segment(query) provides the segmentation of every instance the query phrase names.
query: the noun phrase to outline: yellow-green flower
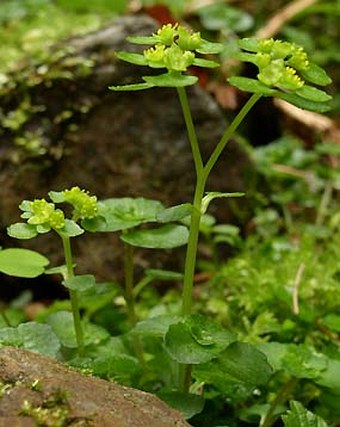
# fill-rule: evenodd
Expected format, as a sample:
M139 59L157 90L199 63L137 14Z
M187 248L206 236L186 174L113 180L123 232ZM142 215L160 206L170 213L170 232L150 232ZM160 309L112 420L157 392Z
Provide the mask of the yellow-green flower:
M97 204L97 196L90 196L86 190L82 190L78 187L74 187L69 190L64 190L63 193L65 202L69 203L74 206L74 211L73 216L75 220L87 218L92 218L96 215L98 211Z

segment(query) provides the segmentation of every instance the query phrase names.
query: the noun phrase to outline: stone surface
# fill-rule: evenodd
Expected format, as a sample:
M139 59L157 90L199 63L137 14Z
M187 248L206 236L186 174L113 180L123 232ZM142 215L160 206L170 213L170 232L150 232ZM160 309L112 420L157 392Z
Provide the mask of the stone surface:
M0 427L29 427L37 425L30 416L25 416L21 414L25 400L33 408L50 408L50 412L47 418L52 423L45 426L55 427L60 424L53 423L52 415L59 407L67 413L64 425L79 427L185 427L189 425L178 412L170 408L163 402L153 395L96 378L83 375L73 370L67 368L57 361L38 354L21 349L7 347L0 349L0 380L5 386L0 402Z
M106 88L110 85L138 81L145 72L144 67L138 67L116 60L115 51L137 48L124 40L130 34L149 34L155 30L155 22L144 16L125 16L100 31L69 40L60 47L60 59L55 51L49 64L28 65L12 76L6 87L2 90L1 109L4 117L17 109L28 99L30 106L26 121L17 129L3 128L0 155L0 224L4 246L24 245L41 251L51 257L55 265L63 262L59 243L50 234L28 242L7 241L3 227L19 220L18 205L22 199L45 197L49 190L60 190L76 185L86 189L100 198L128 196L140 196L159 199L168 206L192 200L194 181L194 168L176 91L171 89L156 89L138 92L113 93ZM79 272L90 272L106 280L122 270L118 236L90 236L76 238L74 245ZM233 140L210 177L207 191L244 191L253 183L254 168L245 150ZM205 158L210 154L227 124L214 100L201 88L197 86L188 90L202 151ZM226 200L212 203L212 211L221 222L233 219ZM151 250L138 255L140 266L162 267L163 258L150 257ZM29 151L29 144L18 146L18 137L33 134L38 138L38 149ZM242 200L240 206L245 207L246 201Z

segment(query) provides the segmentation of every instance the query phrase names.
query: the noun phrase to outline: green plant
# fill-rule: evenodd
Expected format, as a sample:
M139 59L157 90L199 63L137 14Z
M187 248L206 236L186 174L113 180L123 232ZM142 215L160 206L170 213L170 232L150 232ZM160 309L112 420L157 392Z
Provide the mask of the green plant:
M253 93L224 133L206 162L203 162L199 144L195 129L185 88L197 83L197 77L186 73L191 65L212 68L219 66L216 62L199 57L198 54L217 54L223 49L219 43L211 43L202 38L198 32L192 33L183 26L166 24L151 36L141 37L130 37L129 42L153 46L141 53L117 52L118 58L137 65L166 70L166 72L155 76L143 76L143 83L109 87L115 91L142 90L154 87L172 87L176 88L184 117L196 172L196 184L192 206L190 227L184 272L182 306L182 316L191 315L193 280L195 269L199 229L201 218L206 211L210 202L217 197L230 197L241 196L241 194L205 193L206 184L210 173L230 139L255 103L263 96L274 96L285 100L299 107L315 111L325 111L329 108L327 103L331 97L323 91L307 84L325 85L330 83L330 79L320 67L308 61L307 55L301 47L291 43L272 40L243 39L238 42L241 50L237 55L238 60L252 62L258 69L257 79L233 76L229 78L229 83L244 91ZM188 390L189 366L183 374L184 390Z
M330 80L324 70L309 62L304 50L294 44L271 40L242 39L239 43L238 60L251 62L259 68L257 79L232 76L228 81L237 88L253 93L219 140L207 161L203 160L185 87L197 84L197 77L190 75L190 66L214 68L219 63L199 55L219 53L223 47L217 43L211 43L181 26L168 24L149 37L132 37L131 42L152 46L141 53L119 52L117 57L135 64L165 70L162 74L145 76L141 83L110 87L115 91L140 90L157 87L171 87L176 88L183 114L196 172L196 183L193 202L166 208L156 200L124 198L98 201L80 188L48 193L52 203L42 199L21 202L22 218L28 222L14 224L7 229L12 237L28 239L53 230L62 240L66 265L45 271L62 273L64 285L69 289L72 313L68 312L69 302L57 302L39 316L38 321L20 324L17 328L5 327L0 330L0 345L10 344L41 351L53 356L60 355L70 364L105 378L113 379L154 392L191 418L202 411L205 399L218 407L214 412L219 418L226 404L236 412L215 422L236 426L240 419L248 423L260 421L261 427L269 427L285 411L287 402L295 397L293 393L298 386L304 393L304 403L308 404L322 388L328 388L336 401L339 381L332 376L339 371L339 356L330 344L327 355L318 351L317 346L323 341L305 329L319 320L332 333L339 321L334 309L330 318L321 308L315 318L285 290L276 279L272 266L279 259L286 268L285 281L293 275L301 265L295 260L280 258L291 245L276 238L270 248L250 239L249 247L244 245L243 257L237 257L219 272L208 285L213 287L213 292L202 291L196 305L201 314L193 313L193 285L200 231L209 242L225 241L229 244L239 245L238 230L229 226L216 226L206 213L211 202L216 198L242 197L242 193L206 192L206 184L210 173L232 136L256 102L263 96L279 97L300 107L316 111L326 111L330 97L323 91L308 84L327 85ZM118 232L123 245L125 280L121 297L120 286L116 284L96 284L92 275L75 275L70 240L85 231L94 232ZM148 284L155 280L182 280L181 273L151 269L135 284L132 248L170 249L187 244L181 298L175 289L162 297L156 296ZM287 426L293 426L296 419L304 420L303 427L324 422L292 401L291 410L283 419ZM306 290L306 299L316 300L320 294L310 279L311 289ZM71 219L66 219L65 211L55 207L64 203L72 204ZM196 417L197 425L206 425L208 409ZM251 250L261 250L263 273L256 270L260 263ZM334 292L337 271L330 269L330 289ZM275 310L269 308L272 304L282 311L282 320ZM229 281L235 286L231 290L223 285ZM301 259L312 247L307 244ZM81 323L79 309L85 313ZM216 316L217 322L208 318L212 314ZM71 350L78 346L78 356ZM302 387L305 380L311 389ZM269 334L273 341L265 342ZM304 271L310 272L309 264ZM290 343L293 333L295 341Z
M72 189L59 192L50 191L49 196L54 203L48 202L44 199L36 199L32 201L24 200L19 207L23 211L22 218L27 219L27 223L18 223L11 225L8 229L8 234L13 237L21 239L30 239L35 237L39 234L45 234L52 230L61 238L64 252L66 267L60 270L63 276L63 285L68 288L71 301L73 318L79 353L81 356L84 351L84 340L80 317L78 297L78 292L93 286L95 280L93 276L89 275L76 276L74 272L74 267L70 239L77 236L81 235L84 231L76 222L82 219L95 217L97 210L97 200L95 196L90 196L83 190L78 187L73 187ZM66 219L63 210L55 208L55 203L67 203L73 206L72 219Z

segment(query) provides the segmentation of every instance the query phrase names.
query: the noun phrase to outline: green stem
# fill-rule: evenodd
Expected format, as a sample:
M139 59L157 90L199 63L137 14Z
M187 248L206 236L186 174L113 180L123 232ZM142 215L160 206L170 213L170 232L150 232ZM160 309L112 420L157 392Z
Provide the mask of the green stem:
M241 124L245 117L258 100L260 99L262 95L254 93L248 100L228 127L222 136L220 140L204 167L204 171L205 179L207 179L212 169L216 163L219 157L235 132L240 124Z
M196 171L196 176L199 176L203 168L203 162L194 125L192 117L191 111L186 92L185 87L177 87L177 90L185 122L188 136L191 147L194 162Z
M135 310L134 282L134 275L133 252L133 246L124 243L124 265L125 287L125 298L130 326L133 328L137 322L137 318ZM138 335L134 335L133 338L134 351L141 365L145 365L142 343Z
M7 315L4 307L2 303L0 303L0 313L2 318L4 322L7 327L12 327L11 323Z
M82 356L84 353L84 339L83 332L81 324L80 312L79 307L78 294L76 290L69 289L69 292L74 324L79 356ZM67 268L66 279L74 277L74 271L70 239L68 236L62 235L60 234L63 244L66 267Z
M263 419L260 424L260 427L271 427L274 422L276 417L275 414L276 409L278 406L283 404L289 397L289 396L296 385L298 381L296 378L291 378L287 383L283 385L283 386L276 396L272 402L268 411Z
M133 276L133 249L131 245L124 243L124 267L125 289L125 298L127 309L129 322L131 327L134 327L137 322L135 311L133 290L134 286L133 281L134 281Z
M198 242L200 221L202 216L201 209L205 186L205 181L202 173L197 179L195 191L189 231L189 237L187 246L184 270L184 272L182 302L182 315L187 316L191 314L192 300L192 292L194 277L196 261Z
M205 165L203 164L202 157L193 123L192 117L185 90L184 88L177 88L180 101L187 128L187 132L190 143L196 170L196 183L189 232L189 236L186 253L184 272L182 299L182 316L190 316L192 307L192 293L197 254L200 222L202 215L202 200L204 196L205 188L207 180L211 171L225 147L236 130L247 114L256 102L260 99L261 95L257 94L253 94L246 103L226 130ZM189 392L190 383L191 369L191 365L181 365L179 368L179 376L180 386L185 392Z
M188 135L191 145L195 162L197 177L189 233L189 238L187 247L184 274L182 304L182 316L190 315L192 303L192 292L197 252L199 229L200 222L202 214L201 210L204 193L207 180L212 169L225 147L236 130L247 114L257 101L260 99L261 95L257 94L253 94L237 115L233 121L223 134L219 142L205 165L201 169L201 154L198 155L199 149L196 134L189 131L190 126L187 125L188 131ZM184 88L178 88L183 112L189 119L185 120L192 124L191 113L187 111L186 97L183 96Z

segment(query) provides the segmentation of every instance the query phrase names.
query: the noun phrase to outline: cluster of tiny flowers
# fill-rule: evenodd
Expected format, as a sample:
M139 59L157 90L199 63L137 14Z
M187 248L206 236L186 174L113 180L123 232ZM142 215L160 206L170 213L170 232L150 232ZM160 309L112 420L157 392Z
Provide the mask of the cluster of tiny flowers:
M40 226L44 226L48 228L52 228L57 230L63 228L65 224L65 219L63 211L59 209L55 209L55 205L46 201L45 199L36 199L33 201L29 201L25 204L24 209L25 212L22 215L23 218L27 218L28 224Z
M177 24L166 24L157 31L153 36L156 42L155 46L144 51L144 56L146 59L149 66L155 68L159 68L163 67L173 71L186 71L189 66L192 65L195 58L194 50L199 48L201 45L201 38L199 32L193 33L189 32L186 28Z
M81 218L82 219L88 218L89 219L95 217L98 211L97 204L97 196L90 196L86 190L82 190L78 187L74 187L69 190L65 190L61 193L63 193L65 202L70 203L74 208L74 217L77 219Z
M309 63L307 57L307 55L302 48L294 44L277 40L269 39L260 41L259 40L257 52L255 56L254 63L259 67L258 79L267 86L280 88L284 90L295 91L301 88L305 83L297 73L299 71L307 70Z

